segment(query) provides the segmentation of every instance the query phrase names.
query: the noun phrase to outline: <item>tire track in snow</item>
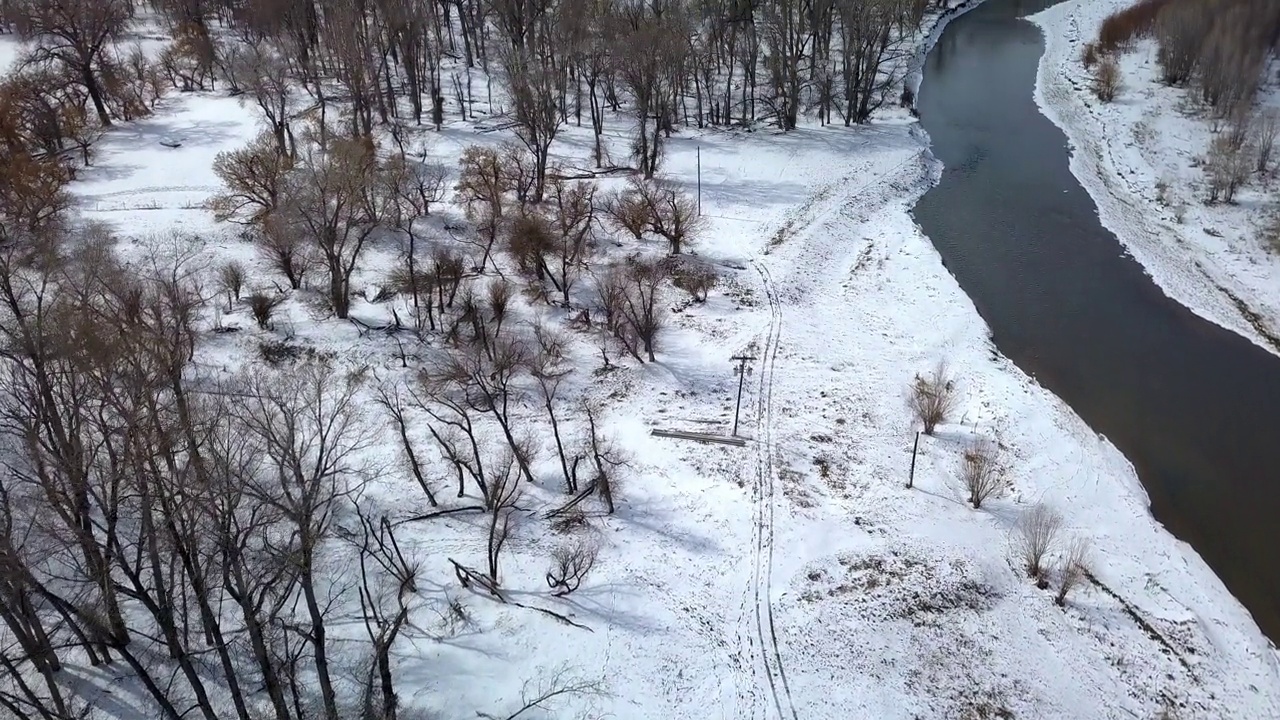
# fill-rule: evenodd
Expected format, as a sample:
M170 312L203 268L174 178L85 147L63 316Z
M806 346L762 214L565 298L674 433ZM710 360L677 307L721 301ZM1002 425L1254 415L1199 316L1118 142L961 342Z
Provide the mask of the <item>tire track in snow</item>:
M755 632L752 644L758 644L765 672L769 694L778 719L798 719L779 649L771 599L773 566L775 503L774 450L772 435L772 394L774 371L782 328L782 310L767 267L758 261L753 261L762 281L770 312L770 322L760 360L760 374L757 406L756 479L753 492L755 503L755 520L753 524L753 587Z

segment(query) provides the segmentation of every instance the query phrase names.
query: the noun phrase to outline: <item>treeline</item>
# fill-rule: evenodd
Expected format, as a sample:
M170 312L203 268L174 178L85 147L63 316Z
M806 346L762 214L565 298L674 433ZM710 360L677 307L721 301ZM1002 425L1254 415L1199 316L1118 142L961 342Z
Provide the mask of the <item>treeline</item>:
M1249 110L1253 102L1269 58L1280 46L1280 4L1266 0L1143 0L1129 8L1109 16L1100 27L1097 42L1087 53L1112 53L1126 49L1138 37L1154 37L1159 45L1157 57L1164 82L1171 85L1194 85L1202 100L1221 117Z
M861 123L892 97L901 79L902 53L930 5L944 6L946 0L665 0L653 3L582 0L448 0L152 0L148 7L134 0L8 0L0 6L0 23L31 42L0 93L9 107L0 109L9 144L44 153L59 153L69 144L88 148L88 137L114 120L142 116L165 89L201 90L221 85L231 93L305 93L307 104L322 113L339 106L352 135L371 135L374 127L399 120L440 125L451 117L473 119L480 104L504 111L523 125L591 124L598 141L606 114L624 113L635 123L634 159L646 174L654 163L661 138L680 125L750 125L767 120L789 130L808 112L820 122ZM155 62L123 45L133 22L146 9L159 13L174 39ZM294 108L288 104L274 121L279 134ZM536 128L539 138L555 135Z

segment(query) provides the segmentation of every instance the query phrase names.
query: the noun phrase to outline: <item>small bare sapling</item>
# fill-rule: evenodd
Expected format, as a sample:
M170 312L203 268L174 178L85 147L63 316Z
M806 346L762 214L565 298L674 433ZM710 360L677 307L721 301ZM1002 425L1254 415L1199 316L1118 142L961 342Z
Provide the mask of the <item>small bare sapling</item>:
M1071 591L1080 585L1085 578L1088 571L1089 555L1089 542L1084 538L1077 537L1071 542L1062 558L1059 570L1059 588L1054 601L1060 606L1065 606L1066 598Z
M939 363L928 376L917 375L910 388L908 403L915 417L922 425L926 434L933 435L937 425L946 421L954 411L956 403L955 384L949 373L945 363Z
M1049 585L1044 566L1044 557L1054 548L1063 525L1063 519L1057 512L1043 504L1037 504L1025 512L1019 517L1017 525L1017 548L1029 577L1036 580L1037 586L1043 589Z
M969 493L969 501L975 509L980 509L983 502L1003 490L1008 484L1007 476L999 458L999 445L992 440L978 439L963 454L961 464L961 476L965 488Z

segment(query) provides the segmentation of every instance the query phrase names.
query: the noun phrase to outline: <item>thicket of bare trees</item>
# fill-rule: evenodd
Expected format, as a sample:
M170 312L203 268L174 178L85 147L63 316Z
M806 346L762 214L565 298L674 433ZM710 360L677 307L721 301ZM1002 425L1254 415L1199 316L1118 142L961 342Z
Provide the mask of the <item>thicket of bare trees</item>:
M1252 103L1268 58L1276 51L1280 28L1280 6L1266 0L1141 0L1134 5L1107 18L1099 30L1098 47L1104 54L1125 50L1137 37L1154 36L1159 44L1157 57L1164 81L1172 85L1193 84L1203 102L1220 116L1225 117L1248 109Z

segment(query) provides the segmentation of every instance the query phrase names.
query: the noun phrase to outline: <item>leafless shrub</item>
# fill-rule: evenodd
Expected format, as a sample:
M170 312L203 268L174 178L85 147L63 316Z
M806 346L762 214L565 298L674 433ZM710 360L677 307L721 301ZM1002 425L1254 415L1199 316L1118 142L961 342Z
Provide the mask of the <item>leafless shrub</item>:
M269 329L272 325L272 320L275 312L284 299L284 295L273 294L263 290L258 290L250 294L248 300L251 312L257 324L260 329Z
M244 264L238 261L229 261L220 266L218 272L218 285L228 296L228 311L232 309L232 301L239 301L247 272Z
M286 217L274 215L269 215L263 218L262 227L254 236L260 250L266 257L271 266L283 275L293 290L301 288L311 264L313 253L311 247L304 242L301 228Z
M1067 597L1070 592L1081 584L1088 572L1089 556L1089 543L1085 538L1077 537L1069 545L1060 562L1058 570L1059 582L1059 587L1054 601L1060 606L1064 606Z
M595 543L587 539L580 539L574 542L557 547L552 556L552 565L546 574L546 581L554 596L566 596L576 591L595 566L599 550Z
M1254 121L1254 117L1247 108L1243 108L1231 114L1225 132L1222 136L1230 148L1234 150L1241 150L1250 136Z
M1205 165L1209 186L1208 203L1224 202L1233 203L1236 193L1248 180L1252 166L1251 159L1241 147L1233 147L1230 136L1220 135L1212 140Z
M1111 102L1117 97L1123 85L1119 65L1114 54L1106 54L1098 62L1093 72L1093 90L1096 97L1103 102Z
M1054 547L1063 525L1063 519L1057 512L1042 504L1037 504L1022 514L1017 521L1016 545L1029 577L1037 581L1037 585L1043 589L1048 584L1043 565L1044 558Z
M962 483L969 494L968 500L975 509L980 509L983 502L989 498L998 494L1008 486L1008 476L999 456L999 442L985 439L978 439L962 454L960 471Z
M950 376L945 362L941 362L926 376L917 375L909 388L908 405L916 419L921 423L926 434L933 435L938 424L946 422L954 410L957 403L954 380Z
M624 231L636 239L642 239L649 224L649 211L643 200L635 192L628 190L611 193L605 198L602 208L604 217L609 224L619 231Z
M1257 160L1255 170L1259 173L1266 173L1270 168L1277 137L1280 136L1280 110L1269 108L1260 113L1255 120L1252 130L1253 137L1252 144L1256 151Z
M700 262L680 262L673 264L671 271L673 283L676 287L689 293L694 302L702 303L706 301L709 291L714 287L718 280L718 276L715 271L710 265Z
M1093 42L1089 42L1084 45L1081 52L1081 60L1082 66L1086 69L1091 69L1098 61L1100 55L1097 43Z

